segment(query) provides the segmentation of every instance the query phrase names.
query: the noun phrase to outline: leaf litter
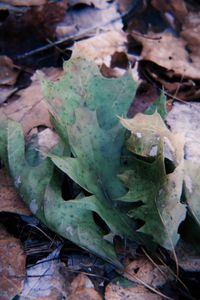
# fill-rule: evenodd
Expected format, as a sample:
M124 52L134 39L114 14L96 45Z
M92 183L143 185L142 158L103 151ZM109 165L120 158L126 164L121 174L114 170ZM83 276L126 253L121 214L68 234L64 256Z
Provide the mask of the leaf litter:
M48 127L55 127L62 140L62 142L60 140L58 149L53 150L53 154L48 154L52 161L56 162L57 166L62 161L62 165L64 161L68 163L65 165L65 168L60 168L70 174L72 179L76 178L75 181L81 185L84 189L77 198L72 200L74 205L77 205L81 211L86 208L86 211L92 211L98 214L102 220L102 215L107 224L106 230L104 226L104 230L100 229L98 221L96 224L92 221L92 224L102 232L98 232L97 236L101 239L105 240L112 248L113 236L119 231L121 230L119 227L116 231L117 224L113 225L114 220L109 214L106 216L107 209L104 208L105 204L103 206L99 206L99 203L97 203L102 201L98 201L99 198L108 200L111 198L111 204L113 202L116 203L117 208L119 204L120 211L122 209L121 213L128 216L128 220L131 219L132 224L134 223L132 236L134 231L134 239L137 240L137 238L135 237L142 236L143 241L144 235L141 232L145 227L147 222L142 225L136 219L138 218L144 222L145 219L141 212L144 209L145 197L143 193L142 198L140 198L140 206L131 208L125 204L124 201L119 201L119 198L122 196L116 198L106 194L104 189L99 193L95 188L92 188L92 191L80 176L79 174L77 178L77 174L73 175L74 174L73 168L77 167L74 170L78 170L77 168L83 164L82 168L85 168L85 164L81 163L81 160L80 160L81 154L76 144L79 145L80 136L78 141L73 140L73 133L79 133L79 128L76 129L76 131L73 129L77 127L73 125L76 123L76 120L81 117L84 121L86 117L83 117L84 114L82 114L87 112L87 109L74 108L71 110L75 112L68 125L67 122L64 122L64 117L60 123L61 108L66 99L63 100L63 98L60 100L60 93L57 91L57 94L55 93L51 100L55 95L59 95L53 105L58 108L60 106L60 111L55 113L52 106L50 110L54 114L55 119L52 119L53 121L52 124L50 125L49 119L43 123ZM134 137L134 143L130 141L131 139L129 135L128 141L126 136L131 134L126 131L124 142L123 144L125 147L128 146L128 159L132 161L128 161L128 167L127 164L127 161L123 161L120 166L120 172L119 173L121 177L124 171L124 174L127 174L127 172L130 172L130 168L133 167L133 161L137 162L138 165L142 164L155 171L152 166L155 166L157 161L157 165L161 165L161 160L163 165L166 167L166 161L168 162L167 169L163 168L163 173L165 178L173 178L173 174L179 174L179 182L178 194L179 196L176 198L180 200L179 197L181 193L181 182L184 183L184 196L186 199L182 199L181 202L178 202L178 207L184 210L183 214L180 213L180 216L183 221L185 215L185 207L189 209L189 212L187 213L187 219L188 219L188 215L191 216L193 214L195 216L198 213L198 166L193 165L188 159L184 163L180 163L180 159L178 161L174 149L176 149L176 145L179 144L179 139L176 140L176 138L172 141L164 136L164 143L163 143L163 136L159 139L162 140L162 143L152 146L152 142L155 144L155 138L153 138L153 134L150 134L152 141L147 148L148 143L151 140L151 138L148 138L149 132L148 131L146 139L144 137L144 133L141 140L141 131L136 131L136 137ZM165 61L160 61L161 62L160 66L157 65L157 61L153 59L149 55L148 59L151 62L156 63L156 65L154 69L156 72L152 73L152 68L149 62L145 63L143 54L141 55L141 62L139 62L140 77L142 73L141 73L141 66L144 65L144 70L147 71L149 75L156 75L153 80L156 78L157 82L159 81L164 84L169 93L176 92L178 96L186 97L188 99L192 95L192 97L198 97L198 83L196 82L193 84L191 79L188 80L185 76L184 72L181 71L177 73L177 68L172 65L172 68L169 65L167 66L165 65ZM20 150L19 157L17 153L17 157L19 158L20 157L22 158L22 164L20 164L25 167L26 171L25 170L22 179L21 176L15 178L15 184L20 186L22 181L28 176L31 182L33 179L30 170L34 165L36 167L41 164L42 165L41 170L44 167L43 161L46 160L47 148L40 148L41 145L39 144L36 137L36 144L34 140L35 138L31 139L31 142L28 147L26 145L25 160L28 160L28 166L23 158L22 151ZM59 200L56 205L52 205L53 201L51 201L52 209L47 219L42 222L47 222L53 230L57 231L52 221L49 217L54 214L53 208L57 207L59 202L63 204L63 197L60 195L61 183L63 179L60 172L57 170L55 175L55 171L53 171L52 178L49 178L49 183L47 185L45 195L53 199L55 195ZM176 31L179 25L176 25L186 22L185 13L189 8L183 5L180 0L175 6L170 2L167 8L153 0L153 5L157 7L160 10L163 17L166 17L168 21L170 20L165 12L170 10L177 20L171 22L171 25ZM101 111L101 108L99 106L98 109L95 106L96 104L90 106L88 111L91 111L92 113L90 116L92 121L99 123L101 131L103 129L107 134L108 128L104 128L105 125L106 116L101 118L101 114L105 114L106 109ZM42 199L43 191L37 200L31 197L28 197L28 189L24 188L21 189L21 195L25 195L25 198L27 198L32 211L38 213L40 218L42 219L44 214L41 212L41 209L38 210L38 199ZM185 237L183 236L183 232L178 232L178 225L182 221L176 222L176 226L171 228L173 238L174 247L180 234L181 233L181 238ZM29 131L38 133L37 129L32 130L33 127L40 125L41 126L41 121L37 122L37 119L35 123L28 124L28 117L27 122L23 124L24 129L26 134ZM184 38L184 43L186 38L190 49L190 56L195 53L195 42L193 41L193 44L190 44L191 41L189 36L190 34L189 32L187 37L187 32ZM154 241L157 239L157 242L166 247L169 248L169 245L167 247L165 242L163 240L166 241L166 237L159 238L156 237L156 234L151 230L150 236L153 237ZM22 136L19 129L18 125L14 122L12 126L7 124L5 128L8 128L8 132L11 133L15 125L17 129L14 133L18 136ZM160 73L160 78L158 73L156 71L163 65L166 70L167 78L162 78L162 72ZM195 154L195 150L193 151L188 150L188 146L184 146L184 158L186 158L185 151L187 151L188 158L190 153L190 158L193 160L193 153ZM87 199L90 199L90 205L86 207L81 206L78 200ZM87 241L87 236L80 238L82 234L77 236L79 245L83 246L86 240ZM101 57L104 56L103 61L105 61L105 57L101 50L98 55L96 55L97 59L96 62L100 64L102 63ZM12 155L5 156L4 163L8 165L10 161L13 161ZM3 145L6 139L4 130L1 130L2 133L1 142ZM109 62L111 59L110 55L114 54L108 51L108 55L106 55L106 62L109 65ZM159 108L158 104L154 105L154 108L150 109L148 113L153 113L157 109L158 110ZM90 57L87 57L87 40L83 41L85 42L84 54L86 59ZM7 149L14 149L14 144L9 140ZM4 146L1 147L1 156L4 156L7 150ZM184 87L190 86L191 88L190 91L184 93ZM124 115L118 114L120 117L126 117L127 108L122 114ZM11 175L18 171L16 165L12 170ZM86 190L93 194L91 196L87 194L88 192L83 196L83 192ZM67 235L71 233L71 222L68 228ZM94 110L100 111L99 113L96 113L96 121L94 117ZM35 115L32 113L32 109L29 110L30 114L28 113L29 117ZM45 198L46 204L45 210L50 202ZM163 50L166 56L170 54L169 51ZM123 51L126 52L126 45L123 43ZM30 191L35 188L34 184L29 185L31 186ZM126 182L126 185L128 184L130 190L132 189L132 185ZM84 128L80 130L80 133L85 134ZM146 9L144 5L141 11L144 13ZM132 177L132 174L130 174L130 181L132 181L132 178L135 178L135 175ZM134 95L131 96L130 103L133 101ZM66 209L66 205L61 206L61 209ZM42 149L42 153L38 153L39 148ZM195 18L191 15L190 22ZM123 179L122 184L127 192L127 187L123 185ZM140 12L138 10L136 14L137 19L137 14L140 15ZM44 107L41 110L47 111L47 109ZM183 149L179 153L182 153L181 155L183 157ZM174 184L172 184L172 191L174 190ZM63 232L62 225L59 230ZM97 168L97 173L102 172ZM82 93L81 97L85 97L84 93ZM64 109L64 115L68 111ZM21 137L21 145L24 145ZM83 145L83 149L89 149ZM98 185L102 185L100 181L98 181ZM178 221L178 215L174 214ZM27 93L26 99L30 98ZM174 181L178 180L175 175ZM72 150L72 157L69 157ZM104 37L109 36L105 33ZM183 26L183 28L186 31L186 27ZM192 75L188 73L189 78ZM47 131L44 131L44 137ZM164 147L161 147L161 144L164 144ZM92 213L92 218L94 218L94 214ZM172 78L171 82L167 81ZM98 60L98 56L100 56L100 60ZM10 115L8 111L7 117ZM139 144L135 146L135 142ZM116 196L118 192L116 188ZM35 195L40 194L39 191ZM158 33L164 36L163 33ZM162 115L165 118L166 114ZM118 174L116 177L119 180ZM158 205L158 202L153 204ZM133 31L133 38L135 35ZM183 172L185 174L183 179ZM135 229L140 228L139 231ZM191 231L192 235L195 233ZM70 150L71 144L73 145ZM37 175L36 169L34 170ZM195 26L198 25L198 21ZM154 36L156 33L152 33ZM115 45L113 51L115 51ZM95 57L95 51L94 51L94 57ZM187 138L186 138L186 144L187 144ZM34 151L34 148L38 149ZM127 156L127 152L124 150ZM160 182L162 182L162 176ZM147 201L150 207L150 203ZM60 224L58 222L56 226ZM120 235L124 237L124 234ZM117 250L115 246L115 252ZM113 256L110 254L113 260ZM176 78L174 75L177 74ZM21 150L23 147L20 146ZM94 40L94 45L95 45L95 40ZM77 42L78 47L79 42ZM98 46L96 51L98 51ZM105 107L108 108L109 105ZM124 209L122 209L124 204ZM171 69L174 69L172 72ZM78 92L78 89L75 91ZM91 134L91 137L94 136ZM109 140L106 142L109 143ZM170 180L167 181L167 184ZM181 210L177 209L180 212ZM139 214L139 217L136 215ZM98 249L98 246L95 250ZM127 4L129 8L129 4ZM98 9L102 9L102 7ZM152 45L152 49L154 46ZM195 60L194 55L193 58ZM183 80L181 78L182 75ZM195 77L193 79L195 81ZM15 103L17 105L17 101ZM76 111L80 111L78 113ZM183 146L183 142L181 147ZM124 156L122 156L124 160ZM161 158L157 158L157 156ZM74 164L74 160L76 163ZM135 215L137 218L135 219ZM196 224L198 224L198 220ZM66 236L66 232L64 234ZM191 30L192 33L193 29ZM81 110L83 111L80 113ZM150 244L153 242L151 241ZM77 84L77 82L74 85ZM61 161L59 160L61 158ZM128 233L128 231L125 234ZM77 243L77 240L75 241Z

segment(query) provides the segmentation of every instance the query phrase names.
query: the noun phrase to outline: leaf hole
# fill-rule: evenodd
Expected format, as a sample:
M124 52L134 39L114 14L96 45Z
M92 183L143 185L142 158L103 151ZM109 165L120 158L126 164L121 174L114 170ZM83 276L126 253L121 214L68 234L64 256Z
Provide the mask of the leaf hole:
M174 163L170 160L166 158L164 160L165 168L166 175L167 174L173 173L176 167L175 167Z
M64 173L64 177L61 188L62 196L63 200L67 201L76 198L81 191L82 191L81 187L74 182L70 177L65 174Z
M108 226L104 220L95 212L93 212L93 217L95 224L101 228L104 233L104 235L109 234L110 232L110 230Z
M138 267L136 268L133 269L133 270L135 274L137 274L140 268Z

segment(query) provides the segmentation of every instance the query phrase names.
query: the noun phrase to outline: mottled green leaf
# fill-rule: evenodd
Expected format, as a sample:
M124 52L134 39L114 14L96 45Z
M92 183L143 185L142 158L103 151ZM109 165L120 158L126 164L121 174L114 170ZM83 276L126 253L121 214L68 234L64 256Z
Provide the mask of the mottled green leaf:
M95 64L79 58L74 58L65 64L65 74L61 80L55 83L43 81L43 89L51 109L52 113L60 123L63 128L61 134L57 131L63 139L63 131L66 130L69 143L73 157L61 157L53 155L49 155L56 166L69 176L84 189L94 195L92 208L87 207L88 211L95 211L104 221L110 230L110 234L114 235L117 234L132 239L136 239L135 228L135 222L128 217L126 213L122 213L117 201L114 199L126 194L126 189L116 175L122 170L121 153L125 138L125 130L119 123L117 115L126 115L135 93L136 89L136 85L129 73L121 78L115 79L109 79L102 76ZM76 238L76 242L83 248L87 244L87 249L93 251L91 244L82 237L81 241ZM97 237L95 231L93 234L98 241L99 255L102 255L102 247L100 247L102 236ZM83 207L81 203L85 203L82 198L77 205L81 211ZM86 221L80 219L81 224ZM95 252L98 253L97 246ZM99 207L97 211L95 207ZM107 255L109 260L109 252Z
M8 121L7 137L8 157L9 171L14 181L15 185L23 199L33 213L41 220L45 222L43 211L43 202L45 189L51 178L53 173L53 166L51 162L47 159L43 159L40 163L35 166L30 165L25 158L25 150L23 133L22 128L20 124L13 121ZM39 151L36 148L35 151Z
M109 129L117 124L118 120L117 116L126 116L129 107L134 97L136 90L136 84L133 80L131 74L127 73L123 76L117 79L103 77L100 72L96 64L81 58L74 58L64 63L65 75L57 82L42 81L43 92L47 99L52 112L60 120L63 125L73 124L75 121L75 110L80 106L82 107L87 106L92 111L96 111L97 118L100 128Z
M176 135L171 133L164 123L162 119L156 111L153 115L146 115L139 113L134 118L130 119L125 119L121 118L121 124L131 132L131 135L127 143L127 146L130 151L140 156L147 157L157 157L160 142L162 141L163 145L164 157L168 159L173 162L176 167L183 159L183 137L179 134Z
M63 200L59 186L56 181L52 181L48 187L45 194L45 216L48 226L52 229L75 243L79 245L83 248L89 250L116 265L121 268L121 265L116 256L113 246L103 238L105 234L100 227L95 224L92 211L97 211L99 214L99 209L94 196L82 198L83 199L65 201Z
M140 151L136 148L132 138L129 139L129 147L130 151L137 154L143 155L149 154L150 147L157 145L157 151L154 162L150 163L138 160L133 155L131 168L119 176L124 183L129 189L128 193L123 197L118 199L131 203L142 201L142 205L137 208L130 211L128 215L142 220L146 223L140 228L140 232L153 236L155 242L168 249L173 249L179 238L178 229L180 223L185 217L186 209L184 205L180 203L180 199L182 191L183 177L183 141L179 137L179 143L175 143L175 138L168 130L158 114L156 113L151 116L139 115L139 118L135 118L130 120L121 120L122 124L128 128L134 137L139 132L141 133L140 140ZM163 150L165 138L169 140L174 153L173 157L178 165L172 173L166 175ZM157 142L155 145L150 142L152 137L153 143ZM140 118L140 123L137 122Z

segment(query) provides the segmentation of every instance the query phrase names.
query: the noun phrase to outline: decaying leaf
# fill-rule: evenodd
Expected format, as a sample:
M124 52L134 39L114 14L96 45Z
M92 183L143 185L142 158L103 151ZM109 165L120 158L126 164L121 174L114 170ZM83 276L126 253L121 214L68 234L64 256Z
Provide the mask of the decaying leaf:
M132 157L132 168L119 176L129 190L125 196L118 199L128 202L137 202L142 201L142 205L136 209L131 210L128 215L142 220L146 223L140 229L140 231L153 237L156 242L168 249L173 249L179 239L178 228L181 221L185 219L186 210L184 205L180 203L180 199L182 191L183 177L183 139L170 133L157 112L149 116L138 114L134 119L121 119L121 124L131 131L131 136L128 142L128 149L133 153L143 157L155 157L154 161L150 163L141 161L136 158ZM169 174L166 174L164 162L164 156L172 161L176 167L174 171ZM164 143L166 145L166 149L163 153Z
M143 47L141 57L145 60L153 62L167 70L171 71L173 75L177 75L194 79L200 79L199 63L198 61L192 62L189 54L186 50L186 43L183 39L177 38L170 33L166 32L161 33L163 34L157 34L149 33L149 38L144 37L140 36L133 36L136 40L142 43ZM169 45L173 45L173 47L169 47Z
M174 103L173 107L167 118L167 122L170 126L172 131L177 134L180 133L185 136L185 140L184 155L186 160L184 162L184 190L187 203L189 209L197 223L200 225L200 211L199 198L200 192L199 188L200 168L200 163L199 140L199 116L200 106L196 103L191 103L191 105L184 104Z
M1 256L0 263L0 300L9 300L16 296L21 290L23 286L25 275L25 271L26 257L18 240L7 233L3 226L0 226L0 258Z
M71 282L74 277L74 275L67 272L67 268L60 262L59 257L59 248L58 248L45 258L37 262L36 266L29 267L27 270L27 275L24 286L21 292L18 296L20 300L32 299L35 300L45 300L49 299L53 300L62 299L68 299L70 292L70 286Z
M4 103L11 95L17 91L17 88L10 87L6 86L1 86L0 89L0 104Z
M199 12L191 12L190 11L184 19L184 20L180 34L181 38L185 41L186 45L186 46L189 51L190 58L193 64L198 68L200 64L199 61L200 49L199 51L200 43L200 39L199 35L200 31L200 18L199 20L200 15Z
M80 56L83 58L94 61L98 64L100 65L104 63L109 66L111 60L111 56L117 51L124 51L125 49L126 38L126 34L119 30L118 31L114 30L113 30L102 33L100 33L91 38L76 42L75 47L74 45L73 55L76 56Z
M163 143L164 157L172 161L176 167L178 165L183 161L183 146L184 142L183 138L181 134L177 135L171 133L166 126L163 121L159 114L156 112L152 115L137 114L134 119L125 119L121 118L121 124L131 132L131 135L128 141L128 149L138 155L145 157L156 157L159 151L159 147L160 143Z
M5 114L7 117L19 122L20 122L23 128L26 135L32 128L40 125L44 125L51 128L51 123L50 123L48 110L41 92L40 82L35 74L32 78L32 84L27 88L16 93L15 96L19 96L13 100L0 108L0 112ZM62 72L58 69L53 69L53 68L47 71L47 77L52 78L50 79L55 80L60 76Z
M167 266L164 266L160 265L156 266L150 262L147 258L138 258L140 259L136 259L132 262L126 266L123 276L131 281L142 284L141 283L141 281L147 284L153 288L163 287L162 286L168 281L173 280L173 276Z
M6 56L0 56L0 104L4 103L13 93L17 91L17 88L13 86L15 85L15 84L20 71L19 68L18 68L15 66L10 58Z
M17 78L19 74L19 69L17 69L10 58L6 56L0 56L0 85L6 85L13 86L16 82Z
M10 177L8 175L5 169L1 168L3 169L0 169L0 211L5 212L11 212L19 214L28 215L32 214L31 213L26 207L24 203L17 193L14 187Z
M187 10L186 4L184 1L180 0L175 1L171 0L166 2L164 2L160 0L152 0L151 3L154 7L163 13L163 14L170 13L174 16L175 16L178 21L182 23L182 22L187 15L188 11Z
M177 245L176 247L176 251L179 264L179 268L180 267L186 272L193 272L194 275L195 273L196 272L200 273L200 262L199 251L197 251L197 247L194 247L194 244L196 244L196 240L195 239L195 243L187 243L182 240L180 240Z
M130 299L139 300L160 300L163 298L162 297L149 291L149 290L144 287L140 285L136 285L135 287L130 287L128 288L122 287L119 285L111 283L109 283L106 288L105 299L108 300L126 300Z
M57 24L56 31L58 38L67 37L72 37L76 38L76 36L83 38L92 35L90 34L99 30L111 30L118 29L120 30L123 26L120 15L115 4L116 3L109 3L105 8L99 9L95 7L87 6L77 10L72 8L66 15L63 21Z
M184 155L186 160L193 161L195 163L200 164L200 111L200 107L199 103L195 102L191 102L190 104L185 103L173 102L173 106L166 119L167 123L170 127L171 131L176 134L182 134L185 140Z
M89 300L87 299L96 300L102 300L102 298L98 292L96 291L92 282L87 276L83 274L80 274L72 281L71 286L71 292L68 299L71 300L78 300L76 299L85 300Z

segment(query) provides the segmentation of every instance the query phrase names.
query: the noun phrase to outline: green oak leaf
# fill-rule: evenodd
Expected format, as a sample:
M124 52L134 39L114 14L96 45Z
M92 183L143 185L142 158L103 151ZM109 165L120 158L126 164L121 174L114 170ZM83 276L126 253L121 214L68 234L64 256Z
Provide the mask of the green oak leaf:
M121 152L124 145L125 137L125 130L119 123L118 115L126 115L135 93L136 89L136 85L129 73L118 79L109 79L102 76L97 66L93 63L80 58L73 58L65 64L65 74L58 82L48 82L43 80L43 90L48 102L52 114L60 123L60 127L67 137L73 157L68 156L62 157L51 155L49 156L57 167L64 172L85 190L92 194L97 204L102 207L103 212L97 211L98 215L105 221L109 229L111 235L117 234L130 239L137 239L134 233L136 228L135 222L128 217L126 213L122 213L117 201L114 199L126 194L126 189L116 175L124 168L121 159ZM112 217L107 218L106 215L112 210ZM61 138L65 137L57 131ZM81 248L84 245L80 243ZM80 200L79 204L81 208Z
M117 116L126 116L129 107L134 97L137 88L136 83L132 78L131 74L128 72L123 76L119 78L106 78L102 76L97 65L93 62L80 58L72 58L64 64L65 73L59 81L53 82L42 79L42 89L50 107L50 109L53 114L60 122L64 126L75 123L75 108L87 106L92 111L96 111L97 119L100 127L104 129L108 129L116 125L118 122Z
M140 154L142 158L144 155L148 154L151 149L149 145L154 147L157 146L157 151L154 161L150 163L138 159L134 156L131 157L132 163L131 168L118 176L129 190L127 194L119 200L131 203L143 203L137 208L129 211L129 215L137 219L141 219L145 222L139 231L154 237L154 241L166 248L172 250L176 244L179 238L178 229L180 222L185 219L186 210L185 205L180 203L182 188L184 171L183 152L183 141L180 136L178 141L169 131L158 114L154 112L154 115L148 116L141 114L132 119L126 120L122 119L121 123L130 130L133 137L139 132L141 133L140 140L140 152L133 142L132 135L129 139L129 150L134 154ZM177 166L172 173L166 175L164 160L164 151L163 151L165 139L168 139L173 150L172 156L175 161ZM153 143L150 142L152 138Z
M155 114L149 115L145 115L139 112L133 119L120 119L122 125L131 132L131 135L127 142L127 148L132 152L140 156L148 158L149 157L157 157L160 141L164 142L163 144L164 157L173 162L175 166L179 165L183 158L183 137L179 134L176 135L169 131L158 112L153 113Z
M22 128L20 124L14 121L8 121L7 132L7 144L9 171L14 182L14 184L23 199L32 212L34 214L41 220L45 223L44 211L43 206L43 202L45 190L53 174L53 164L47 159L42 158L38 156L38 163L36 163L34 167L31 160L36 157L38 150L35 149L35 155L33 155L33 148L29 153L30 157L25 156L25 149L23 132Z

